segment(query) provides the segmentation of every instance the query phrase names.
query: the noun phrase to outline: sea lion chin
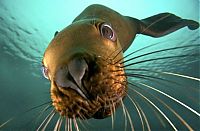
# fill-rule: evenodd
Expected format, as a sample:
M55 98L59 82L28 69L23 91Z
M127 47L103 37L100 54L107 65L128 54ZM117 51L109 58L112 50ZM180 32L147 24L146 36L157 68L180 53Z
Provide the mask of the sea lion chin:
M122 99L126 96L127 90L127 81L126 74L123 67L123 53L131 44L137 34L143 34L155 37L160 37L168 34L186 26L190 29L195 29L199 27L199 24L195 21L184 19L169 13L163 13L141 20L129 17L123 16L116 12L104 6L98 5L91 5L84 10L73 22L73 23L61 31L55 33L55 36L45 51L43 59L43 75L50 80L51 84L51 90L50 88L52 103L58 113L69 118L76 118L78 117L83 119L94 118L101 119L110 116L115 109L120 105Z

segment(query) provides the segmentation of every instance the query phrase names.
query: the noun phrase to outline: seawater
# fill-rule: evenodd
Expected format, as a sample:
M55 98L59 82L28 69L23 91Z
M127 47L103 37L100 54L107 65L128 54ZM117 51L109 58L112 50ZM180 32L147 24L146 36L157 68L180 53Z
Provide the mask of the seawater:
M50 100L49 91L50 85L48 81L42 77L40 67L43 53L54 35L55 31L60 31L71 23L76 16L88 6L92 4L101 4L109 7L126 16L134 17L139 19L143 19L159 13L168 12L175 14L183 18L199 21L199 0L170 0L166 1L160 0L151 1L143 0L128 0L124 1L114 0L107 1L97 0L86 0L88 1L78 0L69 1L63 0L42 0L1 0L0 3L0 94L1 92L0 98L1 102L0 107L0 124L13 117L14 115L15 119L5 129L24 129L28 129L33 126L27 123L39 112L39 108L27 113L24 113L29 109ZM137 36L132 45L125 53L125 55L131 52L160 41L160 44L137 53L135 56L156 50L184 45L199 44L199 38L196 41L190 42L199 35L199 30L193 31L188 30L187 27L161 38L153 38L148 36L140 35ZM197 57L189 57L182 59L177 58L171 59L166 59L154 62L144 63L139 65L135 65L134 68L141 68L147 67L151 69L175 72L185 74L190 76L199 77L199 62ZM199 83L192 81L168 76L168 78L180 83L184 85L187 88L176 89L176 85L167 83L160 88L191 106L199 112ZM85 126L92 130L108 130L112 129L111 117L103 120L89 120L89 124L85 123ZM138 60L141 60L147 58L155 58L159 56L177 55L184 54L190 54L194 52L199 52L199 48L186 48L158 54L150 55ZM133 123L136 129L141 129L140 121L135 108L131 102L125 99L125 103L129 111ZM169 103L187 119L189 123L193 123L193 127L198 128L198 124L199 118L194 116L190 116L190 113L183 114L185 110L169 100ZM114 126L114 130L124 130L126 121L124 117L122 109L118 109L116 115ZM157 118L151 118L151 114L147 111L152 109L148 106L144 106L143 108L149 118L150 124L154 129L159 129L162 124L155 120ZM146 80L138 79L131 79L134 81L146 82L158 87L158 85ZM176 122L177 118L172 118L173 122L182 129L181 123ZM167 113L166 109L162 109L170 116L173 114ZM130 125L127 123L127 129L130 130ZM167 129L171 127L169 125L165 125ZM193 103L193 99L195 100L198 104ZM162 96L164 101L168 99ZM146 103L142 102L140 103L143 105ZM192 87L195 87L194 92Z

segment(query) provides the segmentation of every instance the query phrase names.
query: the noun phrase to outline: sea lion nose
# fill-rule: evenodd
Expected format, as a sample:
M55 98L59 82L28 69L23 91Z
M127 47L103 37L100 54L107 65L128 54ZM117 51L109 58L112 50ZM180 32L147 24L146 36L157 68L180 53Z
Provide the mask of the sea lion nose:
M85 74L88 69L88 65L84 59L82 58L75 58L71 60L70 60L66 67L64 69L63 67L59 69L58 70L56 74L56 84L60 87L71 88L77 91L82 97L87 98L88 98L88 94L84 87L83 88L82 79L83 78Z

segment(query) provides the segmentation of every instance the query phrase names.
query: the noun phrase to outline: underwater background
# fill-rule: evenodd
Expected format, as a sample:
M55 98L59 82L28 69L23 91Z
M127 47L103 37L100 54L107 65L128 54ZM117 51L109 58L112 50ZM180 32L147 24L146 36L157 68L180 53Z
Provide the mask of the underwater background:
M46 102L50 101L50 97L49 93L50 85L49 81L44 78L41 73L41 66L42 56L46 48L53 37L55 32L61 30L70 24L76 16L88 6L92 4L101 4L111 8L123 15L143 19L159 13L168 12L175 14L183 18L199 21L199 9L200 5L199 0L153 0L155 1L146 0L71 0L0 0L0 101L0 124L14 117L14 119L1 130L19 130L34 129L38 123L29 123L33 118L42 108L38 108L25 112L31 108ZM186 27L173 33L161 38L153 38L148 36L138 35L129 49L125 53L125 55L144 47L155 43L160 42L159 44L138 52L134 56L160 49L200 43L199 37L199 30L191 31ZM183 58L165 59L136 65L134 68L143 68L147 67L151 69L174 72L200 78L199 61L200 57L188 57ZM199 82L182 78L166 76L169 79L184 85L179 87L171 83L165 83L159 87L169 94L182 101L197 111L200 112ZM198 124L200 121L199 117L177 104L162 96L164 101L165 99L176 111L180 113L194 129L200 128ZM96 120L92 119L84 124L88 130L112 130L112 125L111 118L107 118L103 120ZM161 52L160 54L153 54L140 58L141 60L147 58L155 58L158 56L163 56L185 54L199 53L199 47L182 48L177 50ZM152 129L162 129L164 125L166 130L171 129L170 125L159 123L161 121L150 116L154 113L150 111L150 107L141 102ZM139 118L132 103L126 99L124 103L127 107L131 116L135 129L141 130L141 126ZM124 130L126 121L121 108L117 110L114 126L114 130ZM186 130L170 112L168 115L178 129ZM159 86L155 82L142 79L138 79L130 78L134 81L142 81L155 87ZM127 124L127 130L130 130L130 124ZM163 112L168 113L168 110L163 108Z

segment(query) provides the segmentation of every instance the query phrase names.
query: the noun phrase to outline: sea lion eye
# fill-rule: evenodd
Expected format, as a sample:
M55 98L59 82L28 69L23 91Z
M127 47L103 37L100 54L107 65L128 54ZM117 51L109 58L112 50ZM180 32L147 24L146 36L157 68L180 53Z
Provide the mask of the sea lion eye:
M100 32L102 36L114 42L115 40L116 42L116 38L117 38L115 33L112 27L110 27L112 26L106 23L104 23L100 25Z
M48 74L48 68L43 65L41 68L43 76L45 77L43 78L49 79Z

